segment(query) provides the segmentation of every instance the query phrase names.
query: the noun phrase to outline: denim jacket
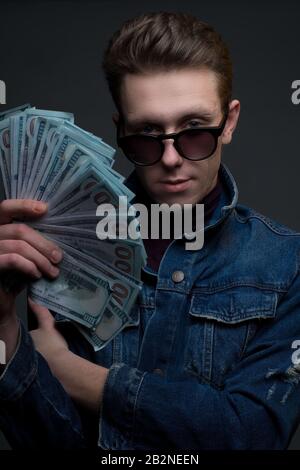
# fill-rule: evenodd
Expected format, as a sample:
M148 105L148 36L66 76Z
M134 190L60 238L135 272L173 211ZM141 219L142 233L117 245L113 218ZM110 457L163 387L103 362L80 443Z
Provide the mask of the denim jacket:
M186 250L184 239L171 241L162 259L157 274L145 267L143 275L144 284L132 311L134 322L120 333L102 350L96 353L68 321L58 324L73 352L109 369L100 415L92 415L74 403L51 372L46 361L34 348L30 335L22 324L18 347L0 379L0 426L13 448L27 449L50 448L75 449L90 448L106 450L213 449L286 449L298 424L300 416L300 356L294 346L300 338L300 291L299 258L300 234L237 202L238 192L234 178L222 162L219 172L223 187L220 199L205 230L204 245L200 250Z

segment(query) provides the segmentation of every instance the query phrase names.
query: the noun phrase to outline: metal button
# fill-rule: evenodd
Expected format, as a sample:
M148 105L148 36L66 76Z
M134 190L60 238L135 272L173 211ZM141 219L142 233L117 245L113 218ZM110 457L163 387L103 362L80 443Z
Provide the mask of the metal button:
M182 282L183 281L185 276L183 272L181 271L174 271L172 275L172 280L176 283Z
M156 369L153 369L153 372L159 375L163 376L164 374L163 370L158 368L154 368Z

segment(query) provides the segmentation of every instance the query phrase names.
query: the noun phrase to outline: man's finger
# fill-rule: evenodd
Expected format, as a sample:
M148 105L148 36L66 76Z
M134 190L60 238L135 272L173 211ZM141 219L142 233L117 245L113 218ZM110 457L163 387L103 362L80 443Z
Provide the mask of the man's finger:
M31 309L34 313L36 317L38 322L38 326L46 330L50 330L54 328L55 324L55 322L54 318L50 312L46 307L34 303L30 297L28 297L28 302Z
M0 244L0 270L1 268L1 255L6 255L17 254L30 261L35 264L38 270L48 276L55 277L57 276L59 272L58 268L51 263L48 258L42 255L41 253L26 242L22 240L2 240ZM1 234L0 237L1 240Z
M17 253L12 253L10 254L0 254L0 279L5 277L5 281L8 274L4 271L14 271L13 277L17 276L16 275L16 271L27 276L33 277L35 279L41 278L42 274L33 262L25 258ZM9 276L10 278L13 276Z
M12 222L12 220L17 219L23 220L25 218L40 217L46 213L48 206L46 203L40 201L25 199L8 199L0 202L0 225L6 224Z
M55 264L61 261L63 254L62 250L54 243L43 236L37 231L25 224L6 224L0 227L0 240L22 240L26 242L45 256L53 263Z

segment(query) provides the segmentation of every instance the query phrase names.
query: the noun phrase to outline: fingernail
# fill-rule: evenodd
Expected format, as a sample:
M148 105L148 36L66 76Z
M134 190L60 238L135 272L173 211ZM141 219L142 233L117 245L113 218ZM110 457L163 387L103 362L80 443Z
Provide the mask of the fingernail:
M57 262L61 261L62 257L62 252L58 250L53 250L51 254L51 258L53 262Z
M59 274L59 269L55 267L51 267L50 271L51 275L56 276Z
M47 204L46 204L42 202L37 202L35 203L34 203L32 208L34 212L39 213L41 213L45 211L47 207Z

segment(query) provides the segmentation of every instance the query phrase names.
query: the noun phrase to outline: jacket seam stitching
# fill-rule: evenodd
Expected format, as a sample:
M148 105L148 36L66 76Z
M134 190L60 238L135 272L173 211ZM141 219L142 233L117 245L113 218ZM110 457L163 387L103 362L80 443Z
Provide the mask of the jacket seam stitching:
M136 424L136 420L138 399L142 385L143 385L145 376L146 376L147 372L144 372L142 375L140 382L137 389L133 406L133 411L132 430L132 435L130 443L133 448L136 438L136 434L135 430Z
M283 236L295 236L300 237L300 232L294 231L296 232L292 232L292 229L287 228L282 230L286 230L286 232L280 231L279 227L277 230L272 224L272 222L270 222L261 216L253 214L248 216L245 218L243 218L237 214L237 211L235 211L235 217L239 222L244 224L248 222L251 219L256 219L258 220L266 226L272 231L277 234ZM291 232L287 231L291 229Z
M181 290L174 288L163 287L157 288L158 291L175 292L183 294L193 295L193 293L197 293L210 294L223 291L228 289L232 287L255 287L261 290L270 290L276 292L282 292L284 293L288 291L288 288L278 287L253 283L246 282L240 281L242 282L233 282L229 284L225 284L214 288L209 289L204 287L197 286L199 287L193 287L188 290ZM297 272L300 270L298 266Z

